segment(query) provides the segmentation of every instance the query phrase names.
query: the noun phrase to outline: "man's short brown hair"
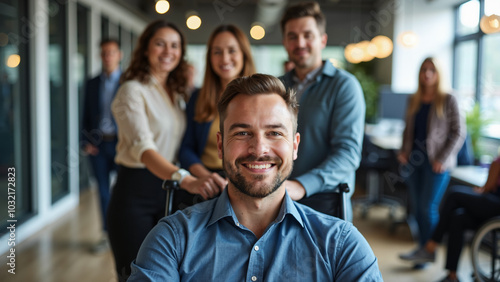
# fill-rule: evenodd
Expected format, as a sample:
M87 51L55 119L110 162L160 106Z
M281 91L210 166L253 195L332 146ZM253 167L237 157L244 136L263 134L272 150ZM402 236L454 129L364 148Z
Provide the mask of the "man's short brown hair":
M231 100L235 97L240 94L251 96L265 94L276 94L282 97L285 102L292 117L292 122L294 133L298 132L297 131L298 104L296 99L295 92L291 89L287 90L281 80L273 76L264 74L255 74L250 76L245 76L235 79L229 83L219 99L217 106L220 118L220 131L223 136L223 124L227 114L227 108Z
M324 15L321 11L319 4L316 2L302 2L291 6L287 8L281 20L281 27L283 35L284 35L286 23L290 20L305 17L309 17L309 16L314 18L318 27L320 34L325 34L326 30L326 20Z

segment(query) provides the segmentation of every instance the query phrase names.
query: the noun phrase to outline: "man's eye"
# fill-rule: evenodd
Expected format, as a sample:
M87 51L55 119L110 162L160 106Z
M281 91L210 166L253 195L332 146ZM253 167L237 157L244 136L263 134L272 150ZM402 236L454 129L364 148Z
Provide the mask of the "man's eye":
M237 136L247 136L248 134L248 132L238 132L234 134Z
M270 135L275 136L280 136L284 135L280 132L279 132L274 131L270 133Z

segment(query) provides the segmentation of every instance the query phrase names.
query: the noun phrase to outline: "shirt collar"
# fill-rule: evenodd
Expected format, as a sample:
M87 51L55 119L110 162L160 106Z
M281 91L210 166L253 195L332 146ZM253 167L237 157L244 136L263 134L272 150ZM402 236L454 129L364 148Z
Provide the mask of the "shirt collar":
M207 225L207 227L226 217L231 217L236 225L239 225L239 222L230 203L226 187L218 198L214 208L214 211ZM293 201L289 196L287 192L285 192L285 197L277 217L274 223L282 222L287 214L292 215L303 228L304 226L302 219Z
M299 83L305 84L309 82L309 81L313 81L316 76L319 75L323 67L324 61L322 65L306 74L306 75L303 81L300 80L296 75L295 70L293 73L293 79L296 84L301 84Z
M330 60L325 60L322 67L321 74L326 76L333 77L337 71L336 67L333 64ZM283 79L285 83L289 85L293 85L294 83L295 70L291 70L283 76ZM317 75L315 80L320 80L321 76L322 75Z
M101 78L104 80L110 80L114 81L119 80L120 77L122 72L120 68L118 68L115 70L108 76L103 72L101 74Z

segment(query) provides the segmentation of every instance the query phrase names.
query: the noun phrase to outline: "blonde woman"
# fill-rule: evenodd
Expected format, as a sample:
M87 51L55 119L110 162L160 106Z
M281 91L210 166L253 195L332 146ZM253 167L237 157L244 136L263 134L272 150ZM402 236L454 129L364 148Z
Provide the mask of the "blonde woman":
M398 159L403 166L401 171L407 182L410 199L410 212L415 217L419 230L419 245L416 250L409 253L400 255L401 259L410 260L431 236L439 220L439 205L448 185L450 177L449 170L456 166L457 155L465 139L465 125L460 116L457 102L454 96L448 94L442 90L442 77L434 58L430 57L424 60L419 71L419 80L417 92L410 97L406 115L406 127L403 133L403 140L402 147L398 155Z
M240 29L233 24L218 26L212 33L207 44L206 66L203 84L200 90L194 92L187 107L187 129L182 143L179 157L182 167L189 170L191 174L200 177L212 176L218 186L218 194L222 191L227 183L224 177L218 174L223 171L222 160L218 158L217 152L216 135L219 130L219 117L216 107L219 98L229 82L238 77L251 75L255 73L255 68L248 39ZM183 203L176 205L190 205L196 202L196 197L189 195L184 191L175 196Z

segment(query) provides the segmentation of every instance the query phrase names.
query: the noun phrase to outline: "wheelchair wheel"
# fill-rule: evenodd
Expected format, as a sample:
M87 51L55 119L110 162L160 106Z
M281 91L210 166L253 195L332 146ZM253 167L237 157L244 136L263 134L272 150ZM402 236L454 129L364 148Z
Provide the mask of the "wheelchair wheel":
M476 233L472 241L471 248L471 255L474 272L474 275L477 281L500 281L500 218L495 218L483 224L481 227Z

